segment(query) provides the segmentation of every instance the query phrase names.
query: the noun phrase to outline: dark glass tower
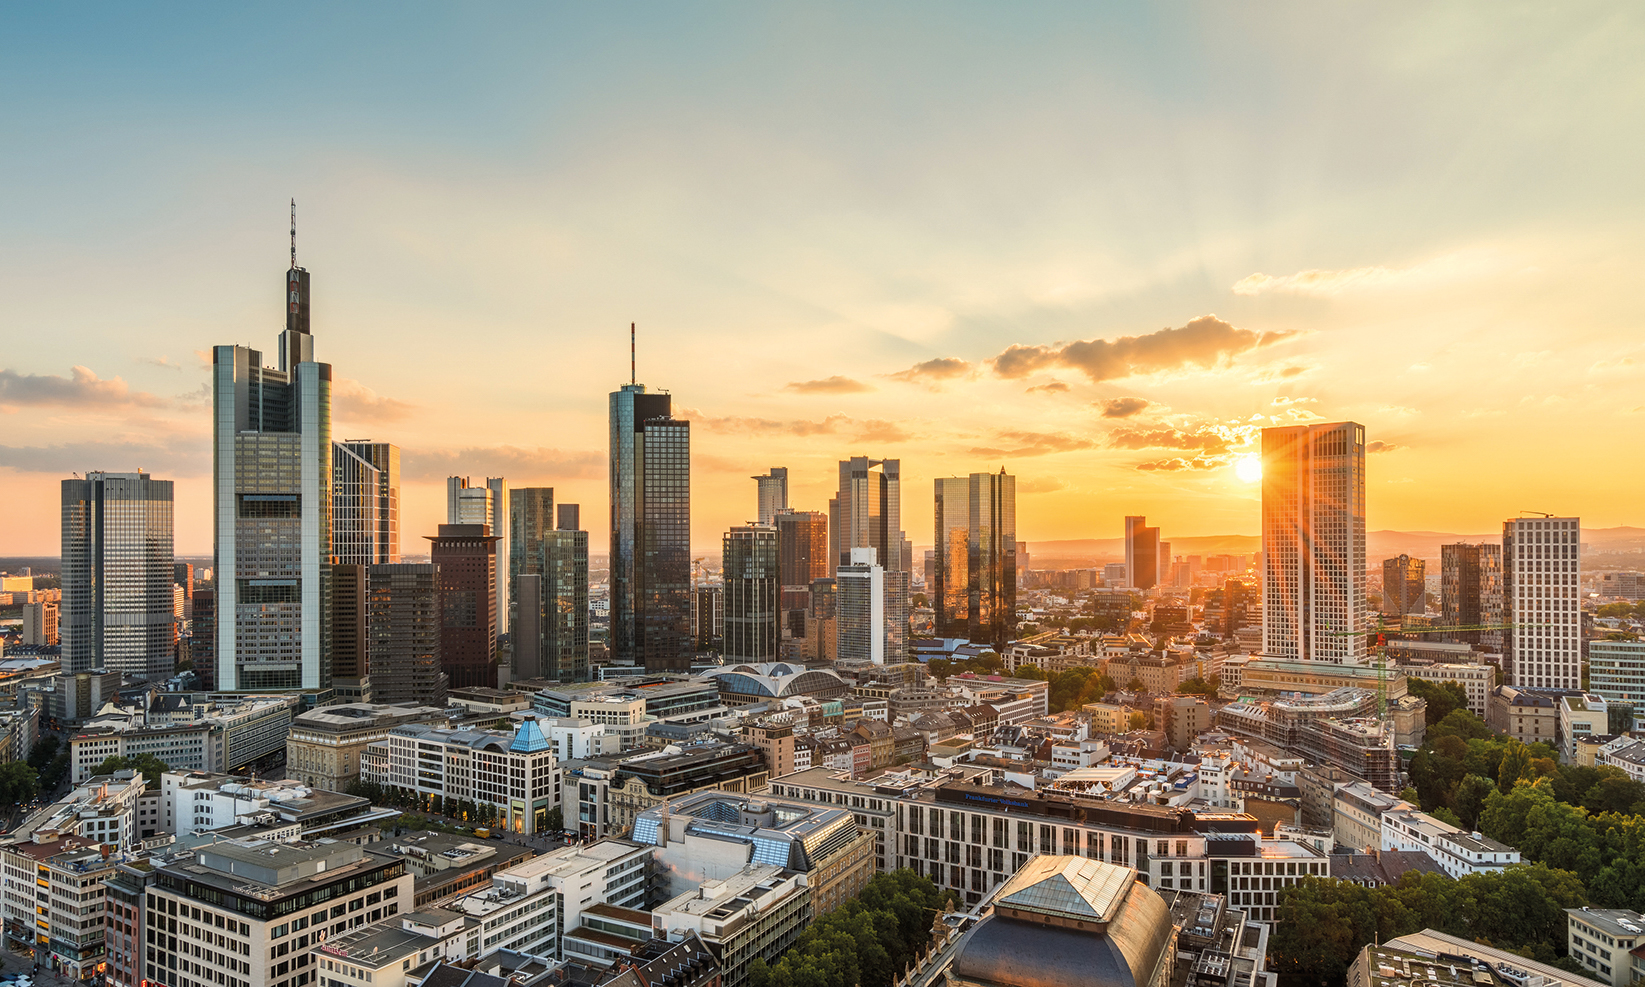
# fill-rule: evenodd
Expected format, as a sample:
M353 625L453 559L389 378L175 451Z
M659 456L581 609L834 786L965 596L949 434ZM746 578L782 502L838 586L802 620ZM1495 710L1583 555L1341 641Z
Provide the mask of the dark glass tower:
M83 479L62 480L62 596L60 631L65 673L103 669L121 672L152 682L162 682L172 674L174 629L173 481L153 479L145 473L90 473Z
M723 539L723 566L725 585L723 636L725 658L742 661L772 661L778 657L778 599L779 595L778 530L765 524L732 527Z
M688 671L692 652L690 609L690 459L689 422L672 418L669 394L646 394L644 385L629 384L610 394L611 636L613 657L619 664L641 664L649 671Z
M436 570L440 617L440 661L452 688L480 687L495 688L499 685L496 664L497 636L497 536L489 534L489 526L481 524L439 524L437 536L429 536L432 562Z
M1015 632L1017 549L1015 522L1015 477L1004 473L975 473L965 478L942 478L935 480L935 541L933 602L939 635L961 637L1002 648Z

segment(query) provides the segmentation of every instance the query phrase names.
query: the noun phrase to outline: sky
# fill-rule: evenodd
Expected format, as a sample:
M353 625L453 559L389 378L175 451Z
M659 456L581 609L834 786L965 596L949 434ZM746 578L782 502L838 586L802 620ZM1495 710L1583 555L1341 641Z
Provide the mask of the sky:
M1018 476L1018 534L1026 540L1117 537L1125 514L1145 514L1170 537L1257 532L1257 487L1240 468L1263 425L1350 418L1367 426L1369 527L1487 533L1522 509L1582 516L1584 526L1645 525L1645 465L1629 440L1645 423L1645 127L1645 7L1631 4L636 4L274 4L12 5L0 13L0 546L0 556L59 551L58 483L72 472L144 470L177 481L176 550L211 553L209 348L236 342L274 353L288 256L288 200L298 200L298 261L312 272L315 357L334 366L334 437L392 441L404 449L404 551L444 520L444 476L501 476L578 504L597 550L606 532L607 393L628 380L628 324L637 323L639 382L669 391L693 430L693 545L704 554L755 511L753 475L788 466L794 508L824 510L842 457L900 458L905 528L930 543L932 477L1005 469Z

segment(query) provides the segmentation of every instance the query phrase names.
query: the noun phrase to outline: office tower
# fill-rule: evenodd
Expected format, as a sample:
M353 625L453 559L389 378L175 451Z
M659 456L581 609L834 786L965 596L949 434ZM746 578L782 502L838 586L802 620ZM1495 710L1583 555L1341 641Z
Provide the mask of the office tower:
M718 647L723 634L724 594L722 586L698 586L691 589L691 632L696 648L704 650Z
M813 580L810 589L810 602L805 614L806 628L802 654L807 661L835 661L838 657L837 616L838 612L837 579L830 577Z
M563 527L545 533L542 552L543 645L541 667L543 676L564 681L585 681L589 676L589 549L587 532ZM561 521L576 525L577 505L561 505Z
M370 567L362 564L334 563L332 567L332 685L339 699L345 702L372 702L372 691L370 685L368 571Z
M1483 645L1488 651L1500 651L1502 646L1504 615L1502 549L1499 544L1459 544L1441 545L1441 605L1444 623L1451 627L1487 627L1491 629L1460 631L1448 635L1453 642Z
M264 367L262 352L238 345L216 346L213 353L216 634L214 688L223 691L324 691L331 687L330 584L332 497L331 366L315 362L310 323L310 278L294 261L286 277L287 323L278 340L277 368Z
M838 494L829 501L831 563L836 567L852 565L852 549L873 547L878 565L883 569L884 659L896 663L904 661L907 655L910 549L900 523L900 461L857 457L840 462Z
M400 496L400 449L392 444L364 439L333 443L333 554L339 563L361 565L400 562L399 500Z
M1209 590L1204 598L1203 617L1205 630L1225 639L1232 638L1237 630L1247 625L1249 621L1249 608L1253 594L1245 584L1239 580L1227 579L1222 588Z
M1383 578L1383 600L1381 612L1384 617L1399 620L1408 615L1423 615L1426 611L1426 561L1403 554L1397 557L1384 560L1382 564Z
M581 530L580 519L580 504L561 504L556 507L556 530L572 531Z
M371 566L367 571L369 650L373 701L383 704L412 704L442 708L447 704L449 679L442 667L443 626L437 564L396 563Z
M439 525L437 536L426 536L431 543L431 560L436 569L436 582L440 616L440 663L452 688L484 687L495 688L499 685L496 666L498 597L497 564L498 539L484 523Z
M509 633L509 604L512 599L510 585L510 493L506 479L488 477L483 487L473 485L469 477L448 476L448 524L459 525L486 524L489 529L488 535L496 539L496 591L499 604L496 619L496 633L503 636Z
M770 525L774 523L774 517L780 512L788 508L788 472L787 468L773 467L767 474L753 477L757 484L757 523L761 525Z
M775 516L778 545L778 561L780 584L779 610L783 634L791 638L803 638L805 634L805 611L809 605L811 583L817 579L827 577L831 571L828 555L828 516L822 512L784 511Z
M732 527L723 538L724 606L723 625L723 654L728 660L771 661L778 657L778 613L779 591L778 532L768 524Z
M885 664L887 660L885 598L885 570L876 563L876 551L872 548L854 548L850 550L849 563L838 566L835 573L836 595L836 634L837 656L839 660L869 661L875 664Z
M689 422L671 418L671 395L645 393L645 386L633 382L610 394L610 564L612 653L619 664L641 664L649 671L688 671L693 653L690 542L690 457Z
M62 599L59 620L64 672L78 672L102 669L160 683L172 674L175 623L173 581L173 481L154 480L147 473L91 473L61 482Z
M194 567L191 563L181 562L175 562L173 568L173 580L175 585L181 588L184 606L182 618L192 628L194 597Z
M1262 433L1262 551L1263 651L1274 657L1356 663L1365 659L1367 621L1365 595L1365 443L1363 426L1351 422L1265 428Z
M507 580L512 596L500 597L500 605L505 602L509 611L508 624L513 645L519 647L513 636L524 633L514 626L523 612L516 583L522 575L542 574L543 548L543 535L554 528L553 488L528 487L511 489L508 493L508 524L506 548L507 554L503 555L505 544L499 544L499 566L507 565ZM515 666L517 672L520 664L516 659Z
M1015 476L1001 473L974 473L965 478L940 478L935 481L935 581L932 596L939 636L962 637L1002 649L1015 630L1017 543L1015 535Z
M23 605L23 613L22 642L26 645L41 646L57 646L60 642L59 616L60 608L58 602L39 601Z
M1129 588L1145 591L1153 589L1159 581L1160 531L1159 527L1147 527L1145 516L1128 516L1124 519L1125 529L1125 551L1126 583Z
M1509 628L1504 631L1503 670L1506 684L1523 688L1581 690L1580 521L1574 517L1515 518L1504 522L1503 547L1504 594Z
M216 687L217 664L215 659L217 614L215 589L197 589L194 595L195 615L193 621L190 653L199 688L212 692Z

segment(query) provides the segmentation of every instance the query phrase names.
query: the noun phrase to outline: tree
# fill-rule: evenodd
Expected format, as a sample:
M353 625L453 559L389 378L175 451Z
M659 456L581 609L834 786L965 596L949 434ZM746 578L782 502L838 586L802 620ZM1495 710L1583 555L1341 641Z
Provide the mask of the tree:
M0 804L15 805L32 801L39 793L39 776L37 771L27 763L19 761L0 765Z
M1014 677L1022 679L1028 679L1040 681L1047 681L1047 674L1036 665L1032 664L1019 665L1013 674Z
M27 759L27 763L38 772L44 770L57 755L60 745L59 739L54 735L48 735L35 744Z
M1129 726L1131 730L1139 730L1146 729L1149 725L1149 718L1147 714L1142 711L1134 711L1130 714L1129 721Z
M1194 694L1201 695L1211 698L1217 698L1220 686L1201 677L1196 676L1183 681L1178 687L1178 692L1184 694Z
M170 766L150 753L131 756L110 756L95 769L92 774L109 774L123 770L134 770L143 775L148 790L157 790L160 786L160 776L170 770Z
M1133 676L1125 685L1125 690L1134 693L1143 693L1147 691L1146 686L1138 677Z
M1407 677L1407 692L1426 701L1425 724L1430 727L1439 723L1456 710L1468 710L1468 700L1465 690L1458 682L1434 682L1414 677Z

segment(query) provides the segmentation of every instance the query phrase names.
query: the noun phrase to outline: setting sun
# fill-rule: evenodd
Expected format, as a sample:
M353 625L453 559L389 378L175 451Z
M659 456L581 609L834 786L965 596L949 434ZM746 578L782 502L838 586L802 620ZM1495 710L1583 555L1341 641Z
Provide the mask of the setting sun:
M1242 481L1252 483L1259 481L1262 476L1262 463L1260 457L1252 455L1242 457L1234 464L1237 477Z

